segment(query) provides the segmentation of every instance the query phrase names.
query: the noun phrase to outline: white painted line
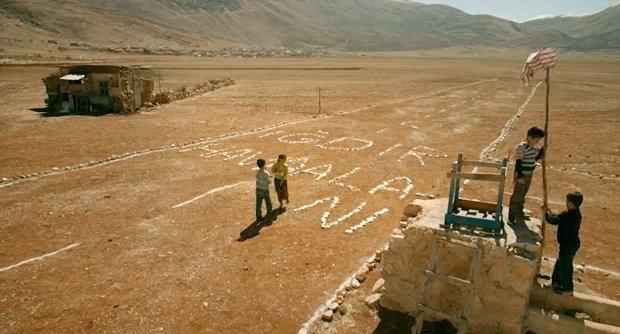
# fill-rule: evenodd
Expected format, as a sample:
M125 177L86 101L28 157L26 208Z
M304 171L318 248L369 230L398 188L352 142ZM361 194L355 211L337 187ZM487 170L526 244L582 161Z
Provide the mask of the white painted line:
M527 105L529 104L533 97L537 89L542 83L542 81L532 88L530 93L527 98L524 102L518 109L516 113L510 118L502 128L498 137L486 147L481 151L479 158L482 161L485 157L485 156L496 150L499 145L506 139L510 132L514 127L526 110Z
M279 130L281 131L277 131L265 134L258 137L259 138L263 138L277 134L284 132L283 130Z
M70 245L50 253L45 254L38 257L31 258L12 265L6 267L0 268L0 272L8 271L9 270L23 265L31 262L44 260L45 258L53 256L57 254L68 250L72 248L76 247L81 244L79 243L75 243Z
M413 126L414 121L406 121L401 123L401 126L409 127L416 130L419 130L419 127L418 127L414 125Z
M399 147L403 145L399 143L398 143L379 153L380 158L381 157L390 152L394 149L398 148Z
M485 160L486 156L495 151L502 142L506 139L510 132L514 127L524 113L528 105L532 99L537 89L542 83L542 81L535 86L531 89L530 93L526 99L523 103L518 109L516 113L509 119L501 129L499 136L486 147L482 150L479 156L479 160L481 161ZM472 173L476 173L480 170L476 166L472 171ZM465 185L467 184L472 180L466 180L462 183ZM462 191L463 187L459 190Z
M182 203L173 206L173 208L176 208L184 206L207 196L224 190L232 188L242 183L238 181L238 183L227 185L217 188L210 190L207 192L191 199Z

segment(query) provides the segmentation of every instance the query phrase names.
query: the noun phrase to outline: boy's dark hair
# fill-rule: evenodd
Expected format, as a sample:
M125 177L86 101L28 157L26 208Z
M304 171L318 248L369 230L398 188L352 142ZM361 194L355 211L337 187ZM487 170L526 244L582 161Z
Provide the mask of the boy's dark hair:
M258 159L257 161L257 165L259 168L263 168L265 166L266 162L265 160L261 158L262 159Z
M530 128L527 133L527 136L534 138L543 138L545 137L545 133L544 130L539 127L535 127L537 126Z
M279 156L278 154L278 159L285 159L288 157L284 154L280 154Z
M574 192L568 193L566 196L567 200L571 202L575 207L579 208L583 202L583 196L580 192L576 191Z

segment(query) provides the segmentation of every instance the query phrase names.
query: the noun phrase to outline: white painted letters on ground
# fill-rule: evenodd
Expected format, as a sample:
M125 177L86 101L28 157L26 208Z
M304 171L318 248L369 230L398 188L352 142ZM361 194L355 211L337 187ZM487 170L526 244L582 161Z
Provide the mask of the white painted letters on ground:
M362 169L359 167L355 167L354 169L349 172L336 177L328 182L348 189L354 191L360 191L360 189L351 185L347 184L345 184L339 181L351 176L356 173Z
M374 195L377 191L381 190L395 192L401 192L400 199L404 199L411 191L413 188L413 183L410 178L403 176L401 177L396 177L386 181L380 184L369 190L369 194ZM390 187L390 183L391 184L395 182L404 181L406 185L402 190L397 188Z

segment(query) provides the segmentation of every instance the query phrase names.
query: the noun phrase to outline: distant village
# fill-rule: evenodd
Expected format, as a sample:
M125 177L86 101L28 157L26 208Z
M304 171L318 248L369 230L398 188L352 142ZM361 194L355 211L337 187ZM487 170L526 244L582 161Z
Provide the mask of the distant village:
M47 40L46 43L61 53L68 51L86 51L105 52L121 54L167 55L178 56L186 56L210 58L285 58L298 57L302 58L315 57L335 57L332 53L322 50L297 49L256 47L227 47L215 50L189 49L176 49L168 47L154 48L139 46L128 46L106 47L93 46L83 42L78 42L62 43L56 40ZM58 55L54 55L42 53L19 55L15 55L3 54L4 50L0 48L0 63L15 61L36 61L55 60L59 59ZM74 59L69 54L63 59ZM15 39L12 43L18 43L23 41Z
M116 53L134 53L141 54L189 56L212 58L265 58L306 57L334 57L331 53L325 51L313 50L288 49L284 48L271 49L267 48L238 48L228 47L217 50L181 50L168 48L152 49L141 47L122 47L118 48L111 48L100 49L98 50Z

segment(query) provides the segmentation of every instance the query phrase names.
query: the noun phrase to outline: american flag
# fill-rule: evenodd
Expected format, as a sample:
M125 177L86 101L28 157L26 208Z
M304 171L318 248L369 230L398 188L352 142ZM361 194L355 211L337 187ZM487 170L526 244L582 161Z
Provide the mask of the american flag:
M529 55L527 59L523 69L521 73L521 79L524 84L530 84L535 72L548 69L554 66L557 61L558 57L558 52L552 48L545 47Z

